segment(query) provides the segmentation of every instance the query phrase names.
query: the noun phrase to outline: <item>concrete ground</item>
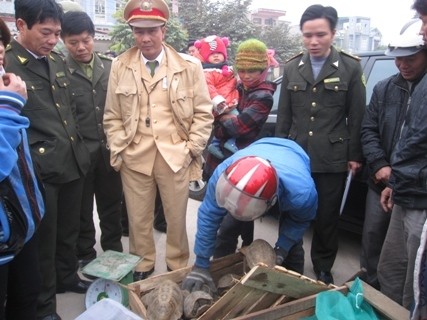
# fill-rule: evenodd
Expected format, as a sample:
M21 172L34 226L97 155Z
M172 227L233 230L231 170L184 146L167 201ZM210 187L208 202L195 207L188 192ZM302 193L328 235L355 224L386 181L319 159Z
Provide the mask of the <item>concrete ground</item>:
M340 236L340 249L334 267L332 271L336 285L340 285L344 283L359 270L360 236L355 235L347 232L342 232ZM84 294L66 293L57 295L57 311L63 320L73 320L85 311ZM277 237L277 227L278 221L272 217L266 217L255 222L255 239L260 238L267 240L273 247ZM189 265L193 264L195 257L193 251L193 247L196 229L197 211L200 202L190 199L188 204L187 225L187 230L189 239L191 256L190 257ZM154 275L166 272L165 253L164 253L166 234L154 231L157 251L157 257ZM311 278L315 278L310 258L311 231L308 231L304 238L304 246L306 259L305 266L305 275ZM122 241L125 252L128 252L128 238L123 236ZM97 252L102 251L97 243Z

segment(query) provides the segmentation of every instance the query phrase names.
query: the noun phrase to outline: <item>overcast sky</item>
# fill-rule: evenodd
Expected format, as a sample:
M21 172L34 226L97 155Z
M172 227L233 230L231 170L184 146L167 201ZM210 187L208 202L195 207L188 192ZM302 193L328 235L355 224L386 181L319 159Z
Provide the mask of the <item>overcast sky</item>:
M371 27L377 27L383 35L383 44L388 44L394 35L399 34L401 27L414 16L415 11L411 9L413 0L332 0L322 0L318 1L308 0L298 0L294 1L280 0L253 0L252 3L254 7L277 9L283 10L287 12L285 20L290 21L294 24L299 24L300 17L306 8L313 4L329 5L335 7L339 16L362 16L371 18Z

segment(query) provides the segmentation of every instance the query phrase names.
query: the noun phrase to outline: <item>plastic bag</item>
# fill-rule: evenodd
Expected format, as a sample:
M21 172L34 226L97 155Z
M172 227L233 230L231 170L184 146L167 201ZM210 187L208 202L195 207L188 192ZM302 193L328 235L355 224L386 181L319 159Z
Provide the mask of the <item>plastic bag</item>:
M318 294L316 300L315 315L310 317L302 318L306 320L340 320L344 319L349 320L377 320L379 319L371 305L364 300L363 289L362 283L359 278L356 278L347 295L345 295L338 291L325 291Z

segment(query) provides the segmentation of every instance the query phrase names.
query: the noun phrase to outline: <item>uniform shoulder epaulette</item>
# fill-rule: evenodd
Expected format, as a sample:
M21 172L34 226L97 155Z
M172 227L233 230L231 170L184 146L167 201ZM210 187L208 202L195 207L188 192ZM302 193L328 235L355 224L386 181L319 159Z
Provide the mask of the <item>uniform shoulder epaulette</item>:
M63 61L65 61L66 56L65 55L62 51L59 51L55 49L51 50L51 51L49 55L53 58L53 59L58 58L62 60Z
M98 52L96 52L97 56L103 59L110 60L111 60L112 62L113 58L102 53Z
M341 50L339 52L358 61L362 60L361 59L360 57L353 55L345 51Z
M302 51L297 54L286 60L285 63L286 63L299 57L303 55L304 52Z

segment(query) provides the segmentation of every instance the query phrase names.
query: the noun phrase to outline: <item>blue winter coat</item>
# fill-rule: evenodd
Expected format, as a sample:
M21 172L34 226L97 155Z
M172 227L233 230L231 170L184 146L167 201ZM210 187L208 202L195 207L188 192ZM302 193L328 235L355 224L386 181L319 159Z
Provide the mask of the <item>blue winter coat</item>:
M296 143L290 140L281 138L263 138L240 150L222 162L216 169L209 180L205 197L198 210L197 232L195 241L196 267L208 268L210 264L210 258L213 254L217 232L222 221L227 212L224 208L219 207L215 198L215 191L216 183L220 176L227 167L238 159L248 156L258 156L270 161L277 173L279 180L278 200L280 211L284 218L276 245L287 251L295 244L301 240L310 223L315 217L317 206L317 194L310 170L310 161L304 150Z
M0 209L0 266L12 260L28 240L32 237L44 214L44 203L34 171L33 164L30 155L26 132L29 125L29 119L20 115L25 102L24 98L17 94L7 91L0 91Z

